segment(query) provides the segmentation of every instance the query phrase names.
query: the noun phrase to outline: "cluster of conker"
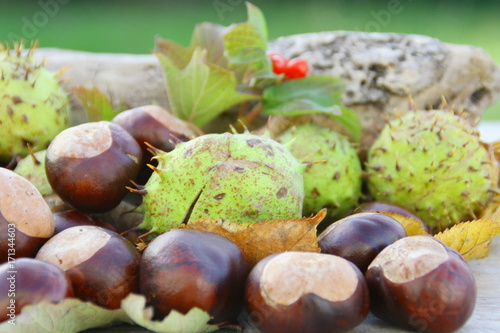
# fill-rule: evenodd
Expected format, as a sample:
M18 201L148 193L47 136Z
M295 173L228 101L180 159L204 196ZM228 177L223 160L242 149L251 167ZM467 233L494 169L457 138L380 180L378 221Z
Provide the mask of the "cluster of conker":
M46 172L50 184L58 195L74 209L53 213L33 184L8 169L0 168L0 182L6 190L0 192L0 289L1 320L8 319L9 292L11 285L9 278L14 262L17 273L16 314L26 305L45 300L56 302L68 297L77 297L110 309L119 308L122 300L130 293L142 293L154 310L154 319L162 319L173 309L185 313L195 306L211 314L213 324L234 323L242 313L247 313L246 324L265 332L341 332L350 330L364 321L369 312L382 319L408 329L430 332L452 332L462 326L470 316L475 305L476 287L473 275L462 257L431 236L408 236L399 222L387 215L375 212L393 210L400 214L411 214L398 207L366 205L362 208L366 213L353 214L332 224L319 234L318 241L321 253L291 251L273 254L251 267L240 248L228 239L212 233L182 229L176 229L160 235L150 242L142 254L129 240L119 234L120 227L98 218L94 214L112 210L124 198L131 180L148 179L153 146L169 152L178 141L186 141L195 135L195 130L182 122L166 118L169 114L154 105L122 112L113 121L83 124L63 131L51 142L46 155ZM173 139L165 143L166 136Z
M57 302L67 297L77 297L111 309L120 307L121 299L131 292L137 290L137 271L140 257L136 248L116 232L105 228L110 226L105 222L77 211L53 213L41 195L31 183L8 169L0 168L0 180L8 191L0 193L0 251L2 264L0 266L0 304L8 304L12 307L5 313L6 307L2 307L2 321L10 318L6 315L18 314L25 305L36 303L44 299L53 302Z
M9 320L9 315L19 314L24 306L45 300L56 304L67 297L75 297L109 309L119 309L123 299L131 293L145 294L149 304L155 308L155 318L162 318L173 309L184 312L196 306L208 312L216 323L230 322L236 318L243 308L243 287L250 268L240 248L228 239L213 233L188 230L176 230L160 235L151 242L142 254L129 240L117 233L114 225L77 210L52 213L43 198L31 183L8 169L0 168L0 180L11 191L10 195L0 194L0 226L2 230L0 274L0 289L1 321Z
M148 178L151 168L143 168L148 163L154 164L150 159L152 152L147 151L145 141L167 151L172 150L176 142L188 140L195 132L189 125L175 118L160 107L150 105L120 113L112 122L106 121L87 123L68 128L57 135L47 149L44 162L47 179L52 189L66 204L66 211L53 211L34 184L7 168L0 168L0 182L4 185L0 195L0 273L0 303L16 301L14 313L18 313L24 305L36 303L42 299L56 302L67 296L74 296L111 309L119 308L122 299L132 292L139 292L139 277L140 253L133 243L121 235L123 225L115 225L98 217L101 213L111 211L121 203L129 192L127 187L132 185L131 180L140 181ZM14 290L8 280L2 278L13 274L16 281ZM31 274L30 270L47 272L48 276ZM47 283L35 283L39 279L44 279ZM9 319L3 315L0 321Z
M453 332L460 328L472 314L476 298L476 287L474 277L462 256L431 236L407 236L405 230L399 222L390 216L375 212L352 214L332 224L318 236L321 253L289 252L274 254L259 262L251 272L248 279L245 298L251 324L264 332L342 332L351 330L362 322L370 311L378 318L406 329L424 332Z

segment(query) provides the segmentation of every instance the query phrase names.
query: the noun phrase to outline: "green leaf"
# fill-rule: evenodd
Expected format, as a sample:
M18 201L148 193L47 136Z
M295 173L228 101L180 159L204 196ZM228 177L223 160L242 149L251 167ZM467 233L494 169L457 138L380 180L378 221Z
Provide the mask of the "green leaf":
M69 298L55 304L45 301L32 305L25 306L15 318L15 326L7 321L0 324L0 332L7 333L24 333L28 332L47 333L65 333L80 332L87 329L92 328L119 323L133 323L123 310L110 310L100 307L89 302L85 302L75 298Z
M357 113L350 109L345 107L341 107L341 115L337 116L333 115L331 116L346 129L349 133L354 141L359 143L361 141L362 127Z
M241 82L247 83L256 78L267 78L271 77L276 80L281 78L272 72L272 66L270 61L267 56L267 27L265 19L259 8L247 2L247 8L248 18L246 22L238 24L233 27L224 35L225 47L225 54Z
M255 100L261 98L256 95L244 94L237 91L237 82L234 73L227 70L206 62L206 51L196 47L189 63L183 69L179 69L170 58L158 53L157 54L165 75L167 92L172 111L177 117L191 122L200 127L202 127L221 113L231 107L244 101Z
M206 50L206 61L226 69L228 65L228 60L225 55L224 42L224 34L228 31L228 27L208 22L197 24L191 38L190 49L193 50L197 48L201 48Z
M224 34L228 31L228 27L208 22L203 22L196 25L191 38L190 46L186 48L173 41L161 38L157 36L155 39L155 51L167 57L173 62L176 67L181 69L185 67L189 62L195 49L198 48L205 49L207 53L206 56L206 61L223 68L227 67L228 61L224 54Z
M73 88L74 95L78 98L82 105L87 115L88 121L92 122L97 121L103 120L108 121L112 120L118 113L118 111L114 110L113 106L108 96L101 91L97 87L89 88L81 86Z
M193 50L189 48L185 48L178 44L173 41L161 38L158 35L155 39L155 52L163 55L169 58L172 63L178 68L182 69L188 64L193 52Z
M154 332L177 333L194 333L211 332L217 330L217 326L207 324L210 319L210 315L206 312L198 308L193 308L185 315L174 310L169 313L163 320L159 321L152 320L153 314L153 309L150 307L146 307L146 298L142 295L130 294L122 301L121 308L133 319L135 323Z
M341 105L341 98L344 85L339 78L328 76L317 75L307 77L300 79L289 80L265 89L263 95L263 114L293 116L305 114L320 113L328 114L346 128L354 140L359 142L361 137L361 125L357 114L351 110Z
M248 17L247 21L236 25L228 32L224 35L226 53L229 60L233 63L249 63L258 60L264 56L267 58L266 52L267 48L267 27L265 19L261 11L255 6L247 2L247 13Z

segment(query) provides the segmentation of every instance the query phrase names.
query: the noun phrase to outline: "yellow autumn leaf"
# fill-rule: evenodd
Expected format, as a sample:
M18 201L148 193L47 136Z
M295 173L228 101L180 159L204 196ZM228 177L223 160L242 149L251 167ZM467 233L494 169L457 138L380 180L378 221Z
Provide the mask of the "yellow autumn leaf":
M297 251L320 252L317 237L317 225L326 217L326 210L321 210L316 216L309 218L299 218L279 220L271 220L246 224L242 224L229 221L215 220L205 219L192 221L181 227L185 228L216 233L230 239L240 247L251 264L254 265L263 258L274 253L293 250Z
M500 223L490 220L481 220L483 219L460 223L433 236L440 240L446 245L459 252L467 261L484 258L488 256L490 250L489 246L493 239L500 234Z
M420 221L413 218L404 216L396 213L386 212L380 212L391 217L397 220L404 228L407 234L407 236L420 235L428 235L428 233L423 223Z

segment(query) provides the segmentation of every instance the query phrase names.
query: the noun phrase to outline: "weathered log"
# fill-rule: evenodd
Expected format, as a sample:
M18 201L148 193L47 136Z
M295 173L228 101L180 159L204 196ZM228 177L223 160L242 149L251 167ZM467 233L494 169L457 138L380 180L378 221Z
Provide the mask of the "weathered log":
M300 57L307 59L311 67L311 74L322 74L340 77L345 80L346 88L342 98L345 105L359 113L363 127L363 146L369 145L377 134L377 127L382 126L385 119L395 112L403 113L408 110L408 96L412 96L415 106L420 109L438 108L444 98L456 111L465 110L471 123L477 121L485 109L496 101L500 94L500 68L484 50L473 46L444 43L434 38L418 35L387 33L370 33L337 31L295 35L279 38L269 43L269 49L291 58ZM54 70L67 68L63 76L67 88L78 86L97 87L109 95L114 105L129 108L152 103L168 106L163 75L157 58L153 55L107 54L55 49L38 49L35 55L45 60L48 68ZM81 115L74 118L77 123L83 119ZM321 124L328 120L324 117L319 117Z
M445 43L427 36L390 33L368 33L339 31L296 35L279 38L269 44L269 49L291 58L300 57L307 59L312 69L311 74L331 75L344 78L346 86L342 97L344 104L359 113L363 128L363 146L369 145L377 134L377 128L382 126L395 112L403 114L409 110L408 97L411 96L415 107L419 109L434 109L440 107L444 98L455 111L465 111L471 123L477 122L485 109L496 101L500 94L500 68L485 51L478 47ZM320 116L318 121L324 124L328 119Z

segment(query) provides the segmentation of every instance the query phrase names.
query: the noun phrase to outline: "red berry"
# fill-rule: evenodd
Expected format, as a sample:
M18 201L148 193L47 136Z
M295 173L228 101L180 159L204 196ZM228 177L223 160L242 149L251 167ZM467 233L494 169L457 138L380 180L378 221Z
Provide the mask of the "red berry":
M301 58L297 58L289 61L285 70L285 76L289 79L302 78L306 76L309 70L309 66L306 60Z
M270 58L272 65L274 74L283 74L287 68L288 60L287 58L279 54L275 53L269 53L268 56Z

